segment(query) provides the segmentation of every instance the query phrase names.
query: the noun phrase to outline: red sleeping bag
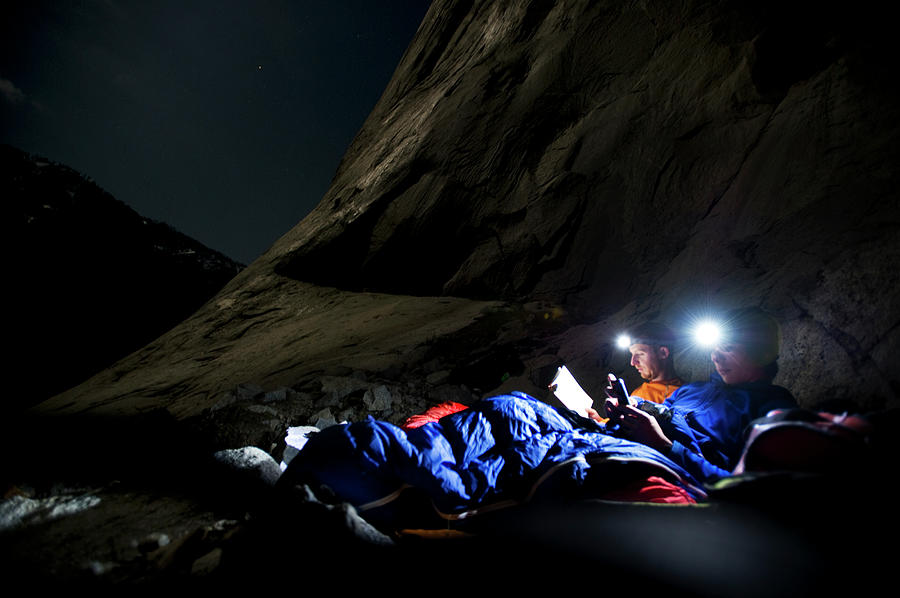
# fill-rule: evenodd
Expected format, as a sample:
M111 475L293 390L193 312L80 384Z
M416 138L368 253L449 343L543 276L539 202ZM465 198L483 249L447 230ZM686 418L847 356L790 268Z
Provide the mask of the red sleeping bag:
M429 408L422 414L414 415L406 419L404 423L400 426L403 429L410 429L417 428L427 423L434 422L445 416L467 409L467 406L456 402L448 401L439 404Z

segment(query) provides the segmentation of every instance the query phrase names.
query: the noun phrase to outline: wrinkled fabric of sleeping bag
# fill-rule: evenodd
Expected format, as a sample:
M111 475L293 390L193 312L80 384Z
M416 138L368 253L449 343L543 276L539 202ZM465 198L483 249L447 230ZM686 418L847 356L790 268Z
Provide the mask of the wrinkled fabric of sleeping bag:
M404 430L392 424L369 417L365 421L329 427L311 437L304 448L291 462L282 480L326 486L341 500L351 503L363 513L391 501L401 490L411 487L424 492L440 514L453 517L476 511L483 506L504 501L523 502L550 478L557 487L562 476L567 487L583 486L590 479L592 467L602 462L617 461L638 462L655 468L697 498L705 496L701 487L684 469L649 447L575 425L553 407L526 394L517 392L481 400L467 409L414 429Z

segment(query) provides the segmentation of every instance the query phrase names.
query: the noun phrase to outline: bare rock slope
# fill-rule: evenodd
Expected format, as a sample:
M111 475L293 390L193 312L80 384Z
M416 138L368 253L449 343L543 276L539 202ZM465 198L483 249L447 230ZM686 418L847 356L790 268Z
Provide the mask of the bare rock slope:
M335 368L422 379L445 370L476 395L514 387L539 392L553 366L566 361L592 389L609 369L623 370L625 360L609 346L616 329L647 317L661 317L680 329L705 312L738 305L760 305L782 319L784 339L779 380L805 404L848 397L873 410L898 405L900 374L893 357L900 346L900 288L897 180L899 102L887 47L890 39L876 5L808 8L804 3L627 1L483 2L436 0L381 98L348 150L319 206L200 310L173 330L96 377L40 405L39 412L129 414L163 408L180 417L199 415L239 384L252 383L266 389L295 386ZM687 351L679 357L684 377L705 376L705 358ZM465 376L474 371L483 376L476 384Z

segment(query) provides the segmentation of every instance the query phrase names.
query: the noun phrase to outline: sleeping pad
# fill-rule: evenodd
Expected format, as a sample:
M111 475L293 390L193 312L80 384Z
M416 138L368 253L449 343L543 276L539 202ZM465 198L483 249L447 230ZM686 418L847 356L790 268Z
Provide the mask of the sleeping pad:
M594 423L563 412L526 394L517 392L481 400L467 409L407 431L395 425L369 417L364 421L329 427L313 435L299 454L292 460L279 483L304 483L313 488L327 487L339 500L351 503L363 516L396 500L405 489L413 488L425 495L436 512L445 519L461 519L492 508L526 502L537 495L548 498L576 496L588 498L611 489L605 479L611 470L624 470L610 464L634 464L645 480L647 470L687 491L695 500L706 497L701 484L680 466L648 446L605 434Z

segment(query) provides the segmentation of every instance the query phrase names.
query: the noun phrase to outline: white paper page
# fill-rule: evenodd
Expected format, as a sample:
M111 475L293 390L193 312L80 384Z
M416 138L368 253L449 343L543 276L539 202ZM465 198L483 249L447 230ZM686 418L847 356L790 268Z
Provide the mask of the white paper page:
M318 432L319 428L312 426L300 426L296 427L288 427L285 439L286 446L284 452L283 459L280 465L282 471L284 471L289 463L299 452L305 445L308 440L308 434L314 432Z
M583 390L566 366L560 366L551 384L555 396L568 408L575 411L584 417L588 417L587 409L592 407L593 401L589 395Z

